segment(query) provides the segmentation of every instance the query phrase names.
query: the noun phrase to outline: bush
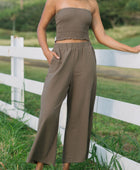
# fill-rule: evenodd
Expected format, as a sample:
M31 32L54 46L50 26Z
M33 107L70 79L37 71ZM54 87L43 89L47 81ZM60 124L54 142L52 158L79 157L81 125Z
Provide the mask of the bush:
M15 18L15 27L16 31L36 31L37 29L38 24L40 20L46 0L41 0L43 1L36 0L32 1L24 0L24 9L20 10L19 0L13 0L9 1L7 0L3 0L0 7L1 12L0 14L0 18L1 28L8 29L12 29L13 21ZM128 0L113 0L115 1L109 0L97 0L99 5L101 17L103 24L105 29L111 28L117 25L117 26L127 24L132 24L134 25L139 24L139 17L138 17L140 9L140 4L139 0L132 0L134 1ZM55 21L54 17L53 17L49 24L47 28L50 31L55 30Z
M130 11L140 11L140 2L139 2L135 0L131 1L129 1L126 5L126 9L128 9Z

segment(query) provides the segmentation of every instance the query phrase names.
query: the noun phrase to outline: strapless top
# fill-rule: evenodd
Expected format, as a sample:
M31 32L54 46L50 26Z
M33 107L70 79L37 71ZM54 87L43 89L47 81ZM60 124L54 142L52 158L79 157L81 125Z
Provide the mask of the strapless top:
M55 42L56 40L73 39L78 39L89 40L89 32L88 34L89 27L92 21L92 15L90 11L90 10L83 8L67 7L60 9L55 15L56 29L56 33Z

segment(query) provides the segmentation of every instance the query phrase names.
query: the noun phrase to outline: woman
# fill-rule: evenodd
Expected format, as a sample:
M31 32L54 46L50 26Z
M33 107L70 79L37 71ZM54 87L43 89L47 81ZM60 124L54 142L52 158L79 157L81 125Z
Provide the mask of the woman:
M27 160L27 162L37 163L36 170L42 170L44 164L51 164L55 165L57 134L59 118L60 108L63 101L67 94L67 120L65 132L65 136L63 150L63 170L68 170L71 162L81 162L87 159L88 155L90 136L92 128L93 110L96 93L96 84L97 80L96 69L96 58L94 50L89 39L88 30L91 23L91 25L96 38L100 43L117 50L136 53L140 52L140 45L133 47L123 44L115 40L106 34L103 27L100 16L98 4L97 4L96 0L47 0L37 29L39 43L49 63L49 70L45 80L44 86L41 98L41 110L39 118L38 131L33 145ZM54 47L52 51L49 50L46 39L46 29L53 16L55 16L56 24L56 38Z

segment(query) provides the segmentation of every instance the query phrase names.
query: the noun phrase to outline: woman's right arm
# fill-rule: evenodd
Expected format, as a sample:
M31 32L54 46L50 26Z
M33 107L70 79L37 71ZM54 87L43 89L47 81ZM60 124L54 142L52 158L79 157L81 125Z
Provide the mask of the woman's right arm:
M55 52L49 50L49 48L47 42L46 30L49 23L52 18L55 14L56 8L56 1L58 0L47 0L45 4L45 6L42 13L41 18L38 25L37 30L37 35L39 43L43 51L43 52L47 59L50 64L50 61L53 55L56 55L54 56L58 57Z

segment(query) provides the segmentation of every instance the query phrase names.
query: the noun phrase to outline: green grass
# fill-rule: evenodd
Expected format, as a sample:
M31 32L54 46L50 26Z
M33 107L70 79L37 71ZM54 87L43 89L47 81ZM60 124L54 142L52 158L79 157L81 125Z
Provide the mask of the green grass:
M122 40L119 40L115 39L121 43L125 44L132 47L139 45L140 35L137 35L132 38L130 37L131 38L126 38ZM94 48L97 49L112 49L108 47L101 44L96 43L95 46L93 43Z
M35 164L27 163L26 162L27 157L35 137L36 133L36 131L34 131L18 120L13 119L6 115L1 112L0 113L0 118L1 116L0 123L0 150L1 152L0 157L0 161L2 164L0 164L0 169L6 167L7 170L23 170L27 169L30 170L34 170L36 165ZM70 170L79 170L84 169L88 170L101 168L102 169L107 169L109 168L105 165L95 164L93 160L95 156L95 152L93 149L93 152L92 157L80 163L72 163L70 167ZM44 165L44 170L51 170L49 169L56 170L62 170L62 150L63 148L61 144L60 138L60 134L58 133L57 147L56 156L56 167ZM114 160L113 164L115 162L115 158Z
M24 170L27 168L29 169L34 166L29 165L26 165L25 160L26 157L29 149L28 148L29 146L30 148L35 134L35 132L19 121L10 118L4 114L2 113L0 113L0 118L1 116L0 123L0 127L1 125L0 132L0 152L1 152L0 156L0 160L5 166L7 170L11 170L11 169L15 170L19 168Z

